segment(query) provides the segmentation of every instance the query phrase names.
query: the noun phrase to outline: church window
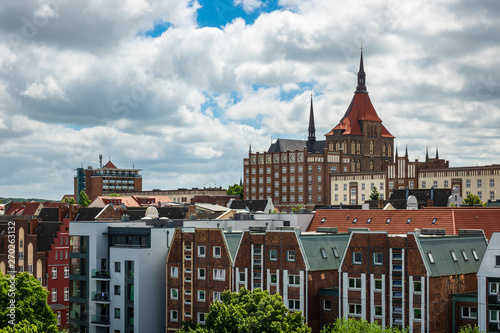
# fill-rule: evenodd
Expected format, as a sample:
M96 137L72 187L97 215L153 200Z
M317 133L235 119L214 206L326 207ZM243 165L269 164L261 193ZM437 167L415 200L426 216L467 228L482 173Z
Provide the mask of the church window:
M343 153L346 154L347 154L347 145L345 140L343 143Z
M391 144L388 145L387 154L388 156L392 156L392 148Z
M386 154L386 145L384 142L382 145L382 155L385 156Z
M360 148L361 146L359 140L356 145L356 152L357 154L361 154L361 150Z
M355 169L355 160L353 160L355 159L351 160L351 171L354 171Z
M360 169L360 161L358 158L356 168L357 173L358 172L362 171Z
M336 143L336 151L340 151L340 143L338 140Z
M334 150L334 146L333 142L330 142L329 145L329 151L333 151Z
M370 154L374 154L374 145L373 141L374 140L370 141Z
M370 161L370 170L373 171L374 169L374 165L373 161Z
M355 143L353 140L351 143L351 154L355 154Z

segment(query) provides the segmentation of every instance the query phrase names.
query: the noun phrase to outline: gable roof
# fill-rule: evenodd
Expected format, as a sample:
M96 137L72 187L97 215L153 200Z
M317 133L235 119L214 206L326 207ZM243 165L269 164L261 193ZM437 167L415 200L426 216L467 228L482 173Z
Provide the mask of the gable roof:
M419 229L429 228L438 229L445 229L447 234L457 234L460 229L479 229L483 230L487 239L489 239L493 231L500 231L500 208L470 207L458 207L454 208L442 207L433 207L414 210L371 210L341 209L337 210L323 209L317 210L307 230L308 231L315 231L319 227L337 227L339 232L348 232L349 228L368 228L373 231L386 231L390 234L402 234ZM371 218L370 223L366 222ZM353 219L357 219L355 223ZM389 223L386 222L390 219Z
M456 236L434 237L424 237L420 236L417 239L420 246L422 258L429 270L430 276L442 276L462 274L475 273L479 270L480 264L487 247L486 239L482 236ZM475 259L472 250L475 250L478 256L478 260ZM434 263L431 262L428 253L431 253ZM453 258L451 252L454 251L456 262ZM467 260L463 257L462 250L466 254Z
M5 213L5 215L16 215L35 216L38 210L44 204L37 202L12 202Z
M97 215L101 212L103 208L99 207L82 207L78 209L78 213L74 221L94 221Z
M105 166L104 164L104 168L113 169L117 169L117 167L110 161L109 160L106 164Z
M312 142L304 140L283 139L279 139L275 141L277 142L272 143L268 149L268 153L272 153L285 152L289 150L292 151L298 150L301 151L306 148L308 152L314 153L318 152L322 152L326 145L326 140L321 140Z
M223 234L227 247L228 250L231 257L231 262L234 262L235 258L242 235L242 232L223 232Z
M42 208L40 212L38 217L43 221L59 221L59 208L47 207L43 208Z
M50 250L50 247L53 243L58 231L63 224L62 222L40 222L35 230L35 234L37 234L37 251L46 251Z
M349 234L301 234L299 237L299 242L309 271L336 270L339 268L341 261L349 240ZM337 248L338 257L334 256L333 248ZM325 250L326 258L324 258L321 252L321 249Z

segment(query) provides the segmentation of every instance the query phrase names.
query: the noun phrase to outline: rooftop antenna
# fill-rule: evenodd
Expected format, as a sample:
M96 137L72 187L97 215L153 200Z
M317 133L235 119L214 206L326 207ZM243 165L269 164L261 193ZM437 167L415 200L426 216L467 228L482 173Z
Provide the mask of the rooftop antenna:
M99 163L101 169L102 167L102 154L99 154Z

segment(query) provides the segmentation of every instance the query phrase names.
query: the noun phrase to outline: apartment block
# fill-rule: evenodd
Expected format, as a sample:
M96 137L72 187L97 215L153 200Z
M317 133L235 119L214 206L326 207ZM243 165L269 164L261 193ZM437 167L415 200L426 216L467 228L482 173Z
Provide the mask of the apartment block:
M500 332L500 233L493 233L481 263L477 276L478 277L476 313L478 320L479 328L481 332Z

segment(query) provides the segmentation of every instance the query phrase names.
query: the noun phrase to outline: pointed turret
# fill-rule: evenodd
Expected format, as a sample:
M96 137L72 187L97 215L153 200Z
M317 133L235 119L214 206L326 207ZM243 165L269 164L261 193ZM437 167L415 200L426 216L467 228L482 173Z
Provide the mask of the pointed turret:
M407 158L408 156L408 149L406 144L405 155Z
M357 87L355 92L358 93L367 93L365 82L366 75L364 71L363 57L362 48L361 49L361 53L359 70L357 76Z
M428 152L428 147L426 147L426 161L427 163L429 159Z
M313 110L313 104L312 95L311 93L310 111L310 115L308 133L308 141L312 143L313 143L316 141L315 132L314 115Z
M251 154L252 153L251 144L250 142L249 147L249 154Z
M435 157L437 161L439 159L438 148L437 146L436 148L436 157Z

